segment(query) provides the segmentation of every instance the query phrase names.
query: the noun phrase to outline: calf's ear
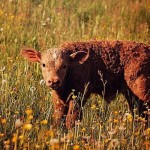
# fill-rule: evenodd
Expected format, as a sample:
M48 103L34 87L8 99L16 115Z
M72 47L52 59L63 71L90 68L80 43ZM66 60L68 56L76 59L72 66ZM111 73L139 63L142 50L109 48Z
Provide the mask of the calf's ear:
M41 53L35 50L36 49L28 48L22 48L21 53L22 56L31 62L40 62L41 60Z
M81 64L83 64L89 57L89 52L82 51L78 51L74 53L73 53L70 55L71 61L77 61Z

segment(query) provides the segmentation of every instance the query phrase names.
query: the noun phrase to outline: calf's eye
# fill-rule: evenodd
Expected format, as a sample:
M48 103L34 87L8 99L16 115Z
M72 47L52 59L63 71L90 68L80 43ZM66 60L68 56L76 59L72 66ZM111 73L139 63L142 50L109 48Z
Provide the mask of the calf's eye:
M46 66L43 62L42 66L45 67Z

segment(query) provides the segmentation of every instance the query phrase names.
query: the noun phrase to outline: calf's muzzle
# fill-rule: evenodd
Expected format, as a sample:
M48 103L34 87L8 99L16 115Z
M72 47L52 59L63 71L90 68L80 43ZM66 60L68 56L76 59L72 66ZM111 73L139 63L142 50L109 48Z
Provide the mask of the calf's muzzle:
M59 88L60 85L60 81L58 77L55 78L47 80L46 85L54 90Z

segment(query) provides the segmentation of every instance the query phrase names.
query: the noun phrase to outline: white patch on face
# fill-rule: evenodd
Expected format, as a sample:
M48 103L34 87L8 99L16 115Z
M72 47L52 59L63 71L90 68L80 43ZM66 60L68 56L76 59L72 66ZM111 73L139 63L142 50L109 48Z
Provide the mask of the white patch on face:
M52 56L55 60L57 57L57 55L55 51L54 52Z

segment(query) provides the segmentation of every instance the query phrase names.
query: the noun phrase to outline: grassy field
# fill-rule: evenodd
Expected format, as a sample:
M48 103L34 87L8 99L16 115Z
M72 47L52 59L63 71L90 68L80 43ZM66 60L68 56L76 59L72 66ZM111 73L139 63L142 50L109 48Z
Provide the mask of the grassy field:
M68 131L64 129L63 124L55 130L51 128L53 118L52 114L53 108L51 101L51 94L44 84L39 65L29 63L22 58L20 54L21 47L25 46L32 47L41 51L51 47L56 47L66 41L84 41L94 39L110 39L131 40L145 43L150 45L150 0L62 0L0 0L0 89L0 149L12 149L16 150L20 149L27 150L41 149L64 150L77 150L81 149L90 150L109 150L113 149L122 150L148 150L150 147L150 128L144 129L144 119L136 115L136 108L134 111L135 114L133 119L129 110L128 105L123 95L117 95L115 100L108 106L99 96L92 95L83 109L83 120L76 122L75 128Z

